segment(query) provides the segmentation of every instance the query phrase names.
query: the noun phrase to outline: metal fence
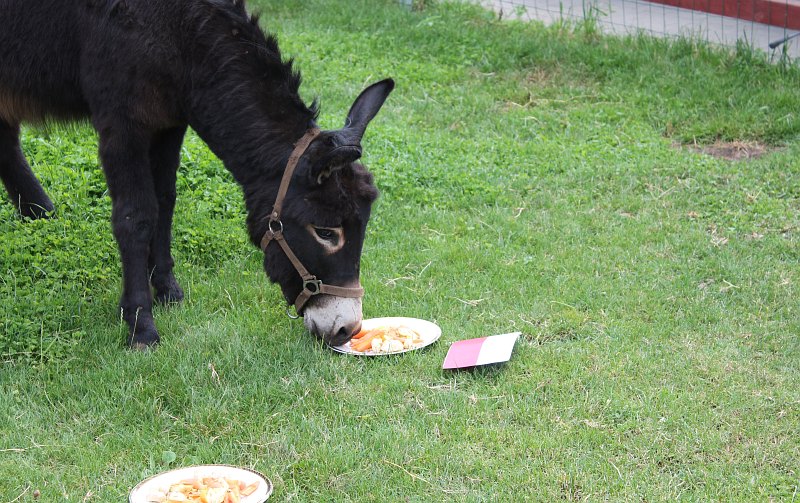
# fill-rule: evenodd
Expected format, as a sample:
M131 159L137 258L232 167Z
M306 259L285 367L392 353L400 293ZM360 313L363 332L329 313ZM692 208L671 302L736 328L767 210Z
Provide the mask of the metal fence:
M553 0L479 0L481 4L496 11L504 18L541 21L547 24L558 22L577 22L589 19L605 32L615 34L644 33L661 37L686 37L703 40L715 45L732 46L743 44L769 54L773 58L786 58L794 60L800 57L800 36L794 37L800 30L800 0ZM413 0L400 0L409 5Z

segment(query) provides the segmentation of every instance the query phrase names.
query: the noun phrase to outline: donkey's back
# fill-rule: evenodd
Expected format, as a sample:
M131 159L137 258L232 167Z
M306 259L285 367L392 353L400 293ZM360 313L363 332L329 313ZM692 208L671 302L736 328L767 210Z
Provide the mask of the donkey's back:
M87 114L87 107L80 91L79 78L79 61L80 49L77 36L74 2L53 0L37 2L22 0L6 0L0 3L0 47L4 47L0 54L0 118L12 123L29 120L40 120L47 116L67 117Z
M177 60L177 37L181 22L180 12L182 1L146 0L1 0L0 6L0 120L12 125L24 122L40 122L46 119L66 120L85 117L104 112L108 108L116 108L133 99L140 108L148 103L162 107L156 115L151 109L141 115L151 120L155 117L163 118L165 108L174 108L174 104L154 103L153 88L163 89L167 75L174 81L177 68L172 63Z

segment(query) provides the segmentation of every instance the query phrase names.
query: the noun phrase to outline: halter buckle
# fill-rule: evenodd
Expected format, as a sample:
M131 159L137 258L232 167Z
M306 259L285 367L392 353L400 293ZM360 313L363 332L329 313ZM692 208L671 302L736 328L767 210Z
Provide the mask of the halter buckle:
M310 279L304 280L303 286L304 290L308 291L311 296L316 295L321 293L322 287L323 282L315 277Z

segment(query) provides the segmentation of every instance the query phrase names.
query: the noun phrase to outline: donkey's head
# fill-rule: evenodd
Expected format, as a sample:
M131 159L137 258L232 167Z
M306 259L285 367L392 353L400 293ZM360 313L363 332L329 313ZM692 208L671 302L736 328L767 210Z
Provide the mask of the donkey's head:
M280 189L276 204L279 209L270 216L261 245L265 252L264 267L271 280L279 284L286 299L303 316L305 327L331 345L344 344L360 327L363 318L359 277L361 252L372 204L378 195L370 173L357 161L362 155L361 139L369 122L375 117L394 86L394 82L388 79L372 85L360 94L349 111L344 128L338 130L307 133L301 140L290 158L289 167L296 161L293 174L284 177L285 197L281 200Z

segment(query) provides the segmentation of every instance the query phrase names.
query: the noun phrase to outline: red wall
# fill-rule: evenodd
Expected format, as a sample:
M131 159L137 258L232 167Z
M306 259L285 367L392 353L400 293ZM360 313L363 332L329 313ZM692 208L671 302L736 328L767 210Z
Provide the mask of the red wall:
M800 0L650 0L651 2L732 17L796 30L800 30Z

